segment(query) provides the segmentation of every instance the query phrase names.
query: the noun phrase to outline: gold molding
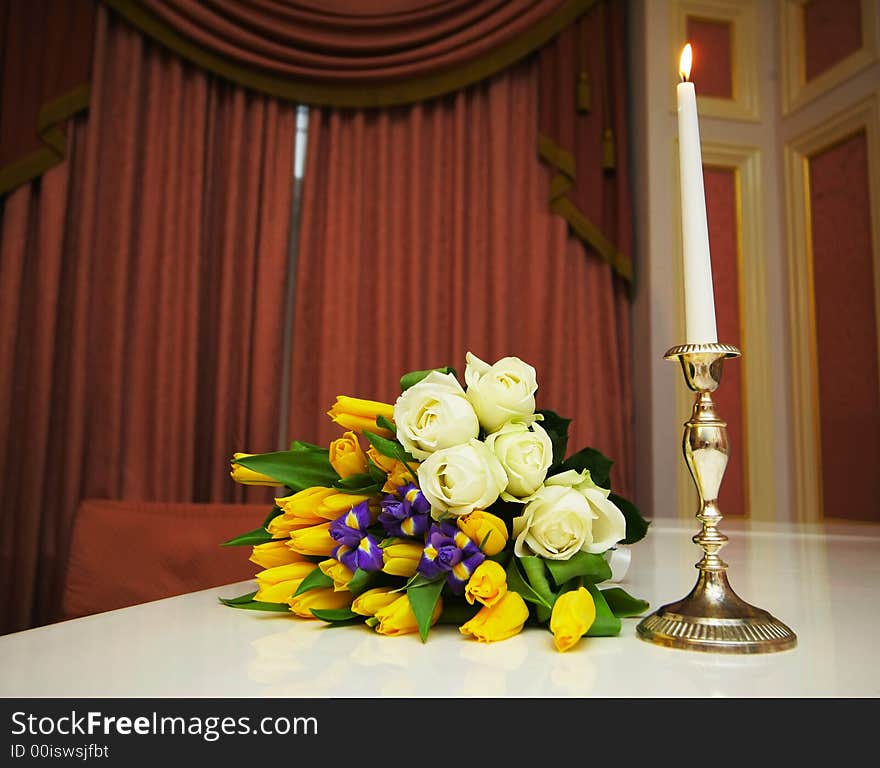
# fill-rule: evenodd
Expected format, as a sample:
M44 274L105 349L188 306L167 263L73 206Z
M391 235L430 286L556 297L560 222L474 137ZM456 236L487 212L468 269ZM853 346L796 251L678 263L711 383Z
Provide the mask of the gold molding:
M802 522L819 522L823 521L818 380L809 177L809 162L811 157L860 132L865 131L867 144L870 210L876 210L880 199L880 91L842 111L787 142L785 148L785 213L788 247L787 271L788 277L791 362L791 414L793 449L794 506L797 519ZM871 219L875 306L880 308L880 222L875 214ZM878 359L880 359L880 311L877 317Z
M672 58L669 72L678 72L678 60L682 46L686 40L687 17L729 23L731 28L732 84L733 99L726 99L711 97L698 93L698 108L700 116L760 122L760 83L758 69L758 6L756 0L673 0L670 9L670 50ZM671 92L672 108L676 109L675 92L674 88Z
M766 436L773 424L772 374L766 279L765 225L761 178L761 149L751 146L705 141L701 144L703 166L733 170L735 183L737 254L740 330L743 358L729 364L742 366L743 443L742 448L746 508L743 516L755 520L776 521L776 486L773 441ZM681 465L677 479L680 517L693 518L697 503L695 490L686 468ZM680 424L689 417L693 399L683 387L676 389L676 418ZM680 233L678 229L675 265L676 306L682 306L682 271ZM683 313L678 313L675 336L684 338ZM679 200L678 176L675 172L673 199Z
M805 34L803 20L803 7L808 0L778 0L780 25L780 60L782 109L783 115L789 114L809 103L878 60L880 45L878 38L878 6L876 0L861 0L862 38L861 47L811 81L806 82L805 65Z

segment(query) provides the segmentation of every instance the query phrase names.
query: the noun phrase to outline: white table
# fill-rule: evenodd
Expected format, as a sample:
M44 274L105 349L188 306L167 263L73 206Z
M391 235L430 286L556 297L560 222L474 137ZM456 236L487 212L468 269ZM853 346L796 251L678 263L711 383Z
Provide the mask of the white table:
M509 640L488 645L463 638L454 627L435 627L426 646L415 636L385 638L360 625L331 629L322 623L280 614L235 610L219 605L217 596L235 596L249 590L249 582L194 593L0 637L0 697L242 697L265 696L299 697L540 696L567 697L880 696L880 667L873 658L880 631L880 525L803 527L725 522L722 528L732 539L723 554L731 566L731 584L743 598L773 613L798 633L798 648L783 653L749 656L710 654L657 647L636 638L636 619L626 620L619 638L585 638L573 652L556 653L549 633L534 627ZM650 601L653 608L684 596L694 584L699 549L689 541L696 525L677 521L655 521L646 540L633 547L633 562L622 587Z

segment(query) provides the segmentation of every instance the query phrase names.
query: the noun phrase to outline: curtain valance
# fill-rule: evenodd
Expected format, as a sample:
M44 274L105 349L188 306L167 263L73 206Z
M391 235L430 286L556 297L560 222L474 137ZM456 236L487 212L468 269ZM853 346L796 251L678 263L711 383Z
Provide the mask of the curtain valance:
M195 63L230 80L274 96L316 105L343 107L377 107L416 102L453 91L497 73L546 43L597 1L593 0L336 0L252 0L246 3L235 0L104 0L107 4L144 32Z

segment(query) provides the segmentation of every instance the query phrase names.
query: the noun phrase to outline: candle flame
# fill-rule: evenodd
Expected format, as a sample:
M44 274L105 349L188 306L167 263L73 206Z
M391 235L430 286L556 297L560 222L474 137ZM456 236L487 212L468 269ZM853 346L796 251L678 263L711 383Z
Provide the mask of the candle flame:
M693 57L692 47L690 43L687 43L684 47L680 56L679 71L682 81L688 81L691 72Z

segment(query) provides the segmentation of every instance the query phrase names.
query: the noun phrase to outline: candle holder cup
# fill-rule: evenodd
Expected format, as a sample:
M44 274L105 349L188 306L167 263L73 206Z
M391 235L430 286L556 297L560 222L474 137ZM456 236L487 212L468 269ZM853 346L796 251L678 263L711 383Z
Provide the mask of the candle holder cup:
M730 653L763 653L787 650L796 646L797 638L792 630L769 613L742 600L731 588L727 574L728 565L718 555L729 539L717 529L722 517L718 504L718 493L728 459L729 445L726 424L717 414L711 395L719 386L724 359L740 357L740 351L734 346L713 343L680 345L667 351L664 358L679 361L688 387L696 394L692 416L684 425L683 454L699 495L700 507L696 516L702 525L701 531L691 539L703 549L703 557L695 566L699 573L695 587L685 598L662 607L638 623L637 632L641 639L664 646L691 650Z

